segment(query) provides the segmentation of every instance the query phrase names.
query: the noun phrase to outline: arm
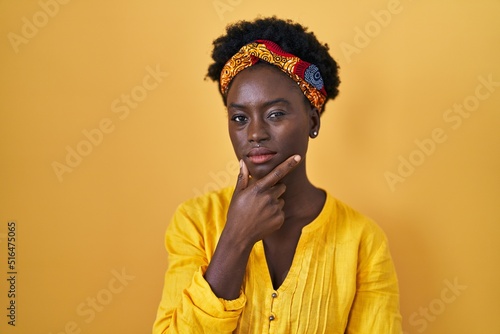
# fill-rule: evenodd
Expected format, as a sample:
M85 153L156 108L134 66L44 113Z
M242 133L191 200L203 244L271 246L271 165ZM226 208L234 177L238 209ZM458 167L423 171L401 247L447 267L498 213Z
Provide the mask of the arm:
M386 334L402 334L401 321L401 316L399 310L399 300L398 281L385 236L381 230L376 229L373 235L367 240L362 240L359 250L359 261L357 275L357 290L349 316L349 320L346 332L348 334L381 333Z
M218 244L213 258L209 265L205 277L215 294L219 297L226 299L234 299L239 295L249 256L254 244L269 234L279 229L284 222L285 218L283 210L284 202L280 197L285 191L286 187L282 184L277 184L281 179L297 166L300 160L300 156L292 156L279 165L265 177L252 183L246 165L241 161L241 168L234 194L228 211L227 222Z
M163 295L153 331L154 334L165 333L193 332L202 333L230 333L235 329L246 300L240 291L249 255L255 243L266 235L280 228L284 221L284 214L282 210L284 203L280 196L285 192L285 185L276 183L294 168L300 160L300 156L292 156L278 166L265 177L255 182L251 181L246 166L242 163L241 170L228 212L226 222L214 252L206 248L206 241L201 231L203 224L191 217L183 210L178 210L167 230L166 246L169 257L169 266L166 274Z
M202 226L205 220L199 212L201 207L186 206L182 204L176 212L166 232L166 247L168 255L168 268L166 273L162 297L153 329L153 334L168 333L229 333L233 331L246 300L244 296L240 296L236 300L226 301L216 297L203 277L208 265L210 253L214 246L209 244L215 242L216 236L220 231L211 230L203 231Z

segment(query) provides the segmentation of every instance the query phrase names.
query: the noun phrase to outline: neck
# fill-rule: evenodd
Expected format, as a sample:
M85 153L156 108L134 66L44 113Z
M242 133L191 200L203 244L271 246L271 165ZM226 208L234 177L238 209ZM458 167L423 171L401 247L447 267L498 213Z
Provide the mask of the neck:
M310 181L307 176L305 165L305 161L303 161L300 166L299 166L281 181L286 185L286 190L282 197L285 203L284 208L283 209L287 220L296 218L313 216L321 211L324 203L325 195L324 191L314 186Z

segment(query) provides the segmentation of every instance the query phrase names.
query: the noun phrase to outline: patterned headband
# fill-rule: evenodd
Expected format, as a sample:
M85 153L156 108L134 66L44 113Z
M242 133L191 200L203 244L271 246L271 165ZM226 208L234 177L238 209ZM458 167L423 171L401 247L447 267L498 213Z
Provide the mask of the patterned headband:
M220 82L220 88L223 95L227 94L229 84L238 73L262 60L276 66L285 73L298 84L303 93L311 103L315 107L321 112L327 96L323 81L318 67L282 50L276 43L266 40L257 40L244 46L230 59L226 63L221 71Z

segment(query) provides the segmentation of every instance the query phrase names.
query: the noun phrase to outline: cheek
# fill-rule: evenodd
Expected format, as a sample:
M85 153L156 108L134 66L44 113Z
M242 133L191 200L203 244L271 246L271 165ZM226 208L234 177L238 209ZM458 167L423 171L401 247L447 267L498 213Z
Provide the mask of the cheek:
M309 128L302 126L301 127L297 127L287 133L284 144L290 147L295 151L304 151L307 149L309 140Z
M302 125L298 126L296 125L291 128L290 128L284 132L286 132L285 136L294 139L295 142L301 142L308 138L309 134L309 128L306 126Z
M238 151L242 145L242 138L243 136L242 131L236 131L229 129L229 135L231 142L231 143L236 154L240 153Z

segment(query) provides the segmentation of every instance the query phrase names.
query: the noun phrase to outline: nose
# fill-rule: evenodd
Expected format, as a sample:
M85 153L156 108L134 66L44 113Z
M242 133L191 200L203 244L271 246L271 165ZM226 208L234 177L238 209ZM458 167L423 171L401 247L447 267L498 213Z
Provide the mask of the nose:
M249 123L249 124L247 128L248 134L248 141L251 143L260 143L269 139L269 133L267 125L265 121L259 118L253 118Z

